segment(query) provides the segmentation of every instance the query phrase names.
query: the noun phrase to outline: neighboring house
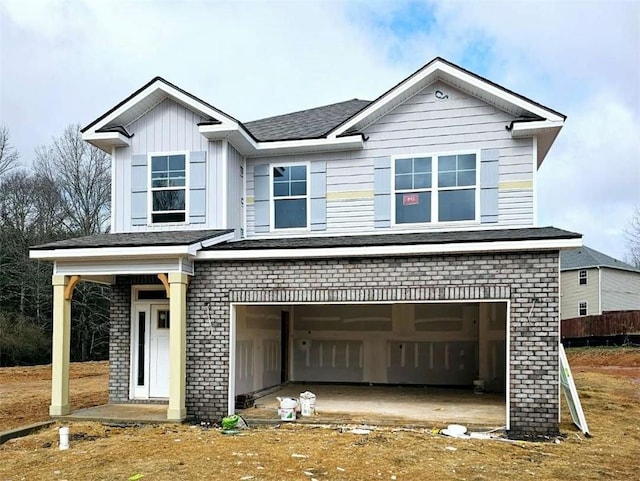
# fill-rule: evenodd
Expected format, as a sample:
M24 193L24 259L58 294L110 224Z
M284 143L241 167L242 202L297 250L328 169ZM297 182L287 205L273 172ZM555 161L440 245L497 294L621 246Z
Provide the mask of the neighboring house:
M112 285L109 400L114 403L166 401L168 420L182 420L189 414L212 419L233 412L235 396L291 381L471 386L475 378L485 380L488 390L505 393L505 421L513 436L556 434L559 421L559 250L581 246L581 235L551 227L536 227L536 173L563 125L565 116L448 62L437 58L371 102L354 100L245 123L157 77L84 128L82 138L112 155L112 233L63 241L32 248L31 257L54 261L54 319L52 416L68 413L69 300L78 281L103 282Z
M585 246L577 249L566 250L561 253L561 319L566 319L590 315L599 315L607 311L640 310L640 269Z

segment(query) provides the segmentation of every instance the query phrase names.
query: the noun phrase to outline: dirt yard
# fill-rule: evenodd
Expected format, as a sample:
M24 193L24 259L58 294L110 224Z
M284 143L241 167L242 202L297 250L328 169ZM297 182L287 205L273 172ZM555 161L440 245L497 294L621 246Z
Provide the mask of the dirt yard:
M640 349L570 349L569 358L593 438L587 439L572 425L565 405L561 429L564 436L555 443L511 443L489 440L458 440L432 434L430 430L374 429L367 436L343 432L338 426L320 427L288 425L247 430L236 436L223 435L218 429L205 429L198 426L149 426L124 428L93 423L72 423L71 428L71 450L57 450L57 427L46 429L37 434L10 441L0 447L0 481L40 479L45 480L182 480L205 479L236 480L417 480L428 479L473 480L531 479L536 480L566 480L637 479L640 447ZM20 424L46 418L49 385L47 367L0 369L1 430L9 426L8 416L20 416ZM73 406L94 404L106 400L106 365L95 363L88 366L73 366Z

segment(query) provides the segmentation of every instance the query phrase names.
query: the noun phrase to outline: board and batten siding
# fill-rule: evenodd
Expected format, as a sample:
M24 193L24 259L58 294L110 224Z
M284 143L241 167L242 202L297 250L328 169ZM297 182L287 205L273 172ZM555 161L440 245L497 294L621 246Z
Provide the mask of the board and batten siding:
M587 285L579 285L579 270L562 271L560 275L561 283L560 289L561 301L560 309L561 319L567 319L579 317L579 303L585 300L588 304L588 308L587 315L593 315L600 314L599 309L599 294L600 290L598 269L593 268L589 269L583 269L587 271Z
M206 119L168 98L125 127L132 134L131 147L116 148L113 157L113 173L112 232L127 232L176 230L176 224L148 225L148 153L187 152L189 159L188 189L189 201L187 216L188 223L179 225L179 230L223 228L223 205L215 196L222 192L223 182L221 174L221 142L210 142L199 133L197 123Z
M316 154L303 154L273 158L253 158L247 160L247 235L271 236L280 234L263 228L256 230L254 195L254 166L276 162L301 162L326 161L326 233L336 234L386 230L391 231L415 230L418 226L391 226L391 210L393 206L391 196L376 198L376 180L391 183L390 168L392 156L426 155L474 151L479 153L478 168L481 169L483 153L488 152L496 156L498 181L496 188L483 190L482 197L486 207L489 203L497 204L497 209L491 208L492 214L485 216L480 205L483 222L491 222L496 226L523 227L534 225L534 166L532 138L513 139L505 127L513 120L513 116L439 81L424 89L363 130L366 140L364 149L356 151ZM445 224L423 224L418 227L423 230L450 228L462 229L480 225L476 221L467 223ZM448 98L440 100L435 98L435 90ZM386 211L386 215L380 215L381 209Z
M640 309L640 272L635 272L606 268L601 268L601 281L602 311L635 310Z

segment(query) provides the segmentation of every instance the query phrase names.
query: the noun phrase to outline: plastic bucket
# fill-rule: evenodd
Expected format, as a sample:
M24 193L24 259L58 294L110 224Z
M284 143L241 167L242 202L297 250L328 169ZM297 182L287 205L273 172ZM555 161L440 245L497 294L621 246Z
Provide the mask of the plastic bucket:
M278 409L278 413L282 421L295 421L296 417L296 411L298 404L298 399L289 397L281 398L279 397L277 398L280 403L280 408Z
M315 415L316 403L316 395L308 391L300 394L301 415L306 417Z

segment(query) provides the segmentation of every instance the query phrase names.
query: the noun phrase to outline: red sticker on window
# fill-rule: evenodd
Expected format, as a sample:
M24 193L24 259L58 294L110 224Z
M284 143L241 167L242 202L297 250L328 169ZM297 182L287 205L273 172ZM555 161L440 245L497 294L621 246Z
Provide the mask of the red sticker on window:
M418 205L419 203L419 195L417 194L404 194L403 197L403 204L404 206L413 205Z

